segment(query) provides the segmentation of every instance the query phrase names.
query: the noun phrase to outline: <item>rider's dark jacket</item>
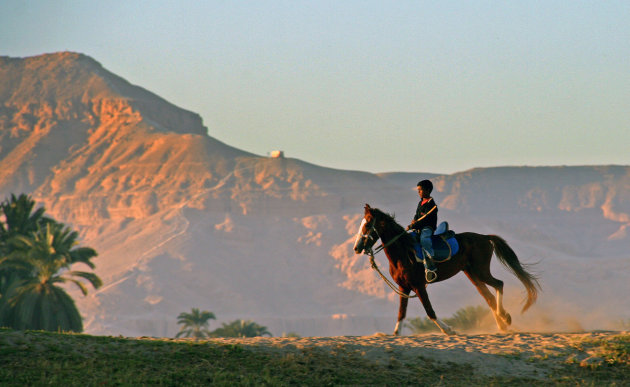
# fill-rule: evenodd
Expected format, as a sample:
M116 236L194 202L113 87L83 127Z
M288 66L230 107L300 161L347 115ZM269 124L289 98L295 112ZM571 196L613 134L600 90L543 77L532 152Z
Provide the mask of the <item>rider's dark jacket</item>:
M420 231L425 227L431 227L434 232L437 226L437 215L438 209L436 204L432 197L423 204L422 199L418 204L417 209L410 228L415 230Z

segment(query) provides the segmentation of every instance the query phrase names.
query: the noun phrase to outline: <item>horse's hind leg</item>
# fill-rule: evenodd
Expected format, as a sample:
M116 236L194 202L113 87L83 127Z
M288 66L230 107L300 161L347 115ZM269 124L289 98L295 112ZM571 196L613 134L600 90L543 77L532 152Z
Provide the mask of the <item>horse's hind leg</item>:
M511 325L511 317L509 313L507 313L503 306L503 288L504 284L503 281L497 279L492 276L489 271L485 275L481 275L480 279L487 284L492 287L496 290L496 313L507 325Z
M497 313L501 319L503 319L507 325L511 325L511 317L509 313L503 308L503 283L501 280L501 286L500 288L496 288L497 296L496 294L497 304Z
M485 283L466 270L465 273L473 284L474 284L478 291L486 301L492 312L498 327L502 332L507 331L507 327L511 324L511 317L503 308L501 298L502 300L502 290L503 284L500 280L500 285L497 289L497 297L496 299L487 287Z
M408 303L408 297L400 296L400 302L399 306L398 317L394 332L393 334L397 336L400 334L401 325L406 316L406 312ZM407 290L401 288L400 291L404 294L408 296L410 292L411 291Z

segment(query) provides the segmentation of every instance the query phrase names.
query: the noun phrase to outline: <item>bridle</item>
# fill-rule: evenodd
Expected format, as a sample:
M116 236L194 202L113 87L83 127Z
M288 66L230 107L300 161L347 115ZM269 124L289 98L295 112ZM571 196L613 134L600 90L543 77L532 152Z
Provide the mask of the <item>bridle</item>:
M355 243L355 247L361 239L364 245L363 248L364 254L368 255L370 258L371 267L374 269L393 291L402 297L407 298L412 298L417 297L417 294L412 296L405 294L398 290L394 284L389 279L384 276L376 264L374 255L383 250L392 244L402 236L408 232L404 231L393 238L385 244L382 242L373 252L372 247L380 237L376 228L376 217L373 217L371 224L367 229L367 233L358 235ZM359 228L363 230L363 225ZM362 221L365 222L365 217ZM372 235L375 234L376 238Z
M373 217L370 225L366 228L367 232L358 236L357 241L362 240L363 246L363 250L365 254L373 254L372 247L380 237L376 228L376 217ZM376 237L372 236L376 234ZM365 222L365 219L362 221Z
M401 237L408 232L404 231L396 236L386 243L382 243L373 251L371 249L378 239L382 239L376 229L376 218L374 215L370 225L367 229L367 233L358 235L357 242L358 243L359 238L363 240L364 247L363 248L365 254L370 255L376 254L380 252L395 242ZM376 234L376 238L375 238L372 234ZM363 221L365 222L365 218Z

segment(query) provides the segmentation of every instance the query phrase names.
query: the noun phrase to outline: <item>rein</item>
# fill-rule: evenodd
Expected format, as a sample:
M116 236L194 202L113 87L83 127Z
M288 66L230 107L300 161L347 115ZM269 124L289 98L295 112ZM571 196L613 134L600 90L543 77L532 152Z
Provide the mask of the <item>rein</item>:
M403 232L399 234L387 243L385 244L381 243L381 245L375 249L374 254L376 254L380 252L391 245L392 244L402 236L407 233L404 230Z
M371 266L380 276L387 284L392 290L400 296L406 298L416 298L418 294L411 296L400 291L397 288L389 279L384 276L376 264L374 255L378 253L386 248L392 244L407 232L403 230L403 232L395 237L386 244L382 244L374 250L373 252L371 248L366 250L366 254L370 256L370 260Z

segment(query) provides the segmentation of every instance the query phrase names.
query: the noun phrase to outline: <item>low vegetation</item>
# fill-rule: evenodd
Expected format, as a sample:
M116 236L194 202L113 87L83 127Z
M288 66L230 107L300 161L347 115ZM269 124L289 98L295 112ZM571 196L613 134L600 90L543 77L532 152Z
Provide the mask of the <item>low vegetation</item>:
M209 329L209 320L216 320L214 313L196 308L192 308L191 313L183 312L178 315L178 324L181 325L180 330L177 334L176 338L182 337L198 339L215 337L243 337L272 336L265 326L262 326L250 320L235 320L229 323L223 323L221 327L211 331Z
M209 337L243 337L272 336L272 334L268 331L266 327L260 325L250 320L235 320L229 323L223 323L221 327L209 333Z
M458 310L452 317L443 319L444 322L459 332L469 332L483 327L485 322L492 324L492 315L487 306L470 306ZM439 329L435 323L426 317L422 318L421 317L410 319L405 323L405 327L409 328L414 334L433 332L439 332Z
M419 357L416 361L403 363L394 358L386 362L374 362L354 352L341 349L329 352L306 349L299 352L268 351L264 352L250 350L241 345L223 344L209 340L204 341L142 338L103 337L75 334L0 329L0 385L62 385L67 386L126 385L315 385L447 385L451 386L488 385L492 386L515 385L555 385L578 386L624 385L630 372L630 334L620 334L605 340L581 340L574 343L572 349L577 353L585 349L596 353L600 361L586 364L569 361L556 362L550 365L550 359L538 358L521 359L518 353L510 355L517 361L526 361L547 370L547 377L540 379L517 377L480 376L471 366L465 364L441 363L428 358Z

